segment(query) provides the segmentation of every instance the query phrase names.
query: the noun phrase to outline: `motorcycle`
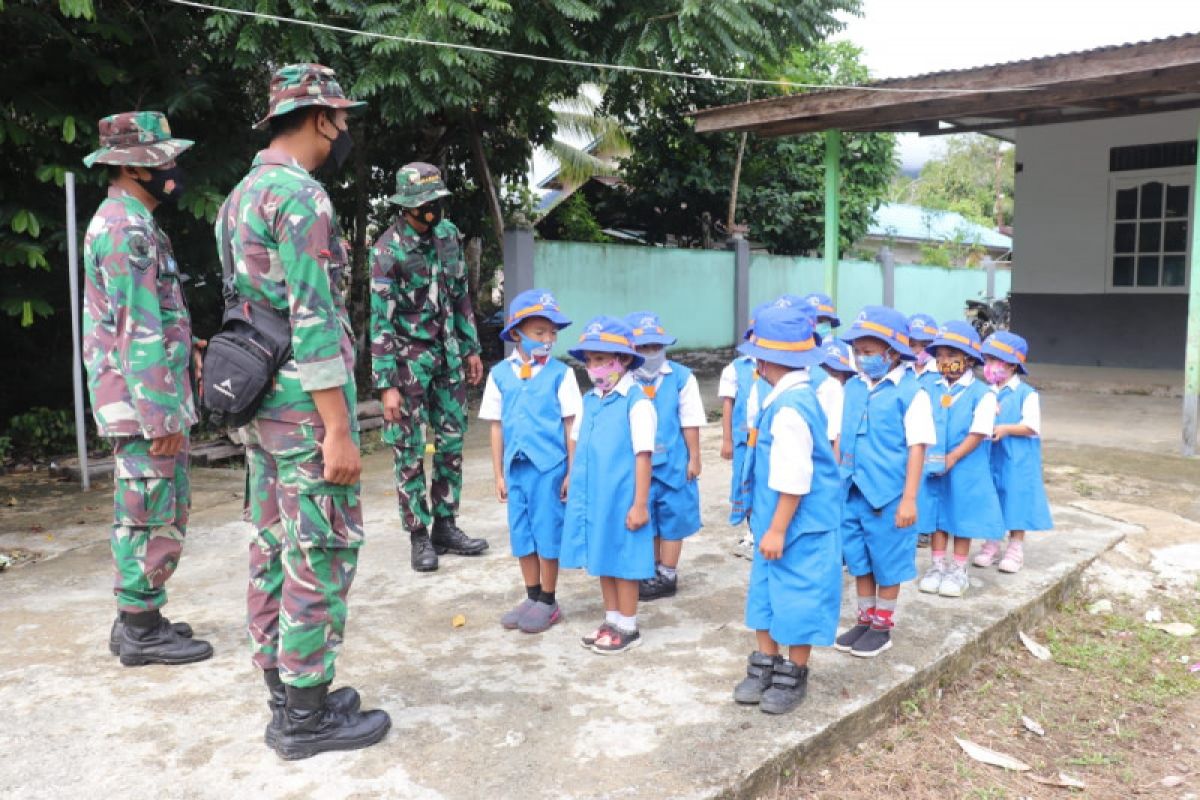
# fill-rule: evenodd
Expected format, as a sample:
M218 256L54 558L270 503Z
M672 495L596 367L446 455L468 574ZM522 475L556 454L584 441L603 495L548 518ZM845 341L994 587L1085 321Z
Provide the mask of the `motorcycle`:
M1011 308L1010 303L1011 293L1002 298L994 298L982 294L982 300L966 299L965 318L975 329L981 339L985 339L996 330L1009 330Z

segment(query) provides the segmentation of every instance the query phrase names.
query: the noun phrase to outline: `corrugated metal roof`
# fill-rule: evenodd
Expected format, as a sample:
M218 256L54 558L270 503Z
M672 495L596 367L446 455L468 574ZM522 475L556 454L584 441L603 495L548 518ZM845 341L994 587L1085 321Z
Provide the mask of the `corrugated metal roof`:
M868 235L880 237L934 242L959 241L965 244L978 244L988 248L1011 249L1013 239L995 230L971 221L959 213L926 208L916 205L897 203L887 203L880 206L874 215L868 229Z

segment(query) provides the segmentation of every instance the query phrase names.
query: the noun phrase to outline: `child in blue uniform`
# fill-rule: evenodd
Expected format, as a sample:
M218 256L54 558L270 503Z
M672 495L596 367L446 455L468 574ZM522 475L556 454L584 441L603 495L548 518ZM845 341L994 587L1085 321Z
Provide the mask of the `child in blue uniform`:
M538 634L560 621L563 615L555 597L567 483L569 430L582 405L574 372L550 356L558 331L570 325L550 291L536 289L521 293L513 301L500 339L518 344L509 357L494 366L488 376L478 418L491 422L491 449L497 499L507 504L511 552L518 558L527 598L500 618L503 628Z
M918 312L908 318L910 344L916 358L907 365L914 373L923 387L932 395L932 390L940 378L936 363L929 345L937 335L940 326L932 316ZM919 496L918 511L918 548L925 548L929 547L934 522L936 518L936 496L929 492L921 492Z
M915 577L917 500L926 448L935 441L929 397L903 363L913 359L907 331L907 318L896 310L881 306L866 306L842 338L852 344L859 374L846 383L839 466L847 488L841 528L843 558L856 583L857 623L837 638L836 649L861 657L873 657L889 648L900 584Z
M746 625L755 630L757 648L749 657L746 677L734 690L735 702L758 704L763 712L778 714L792 710L805 697L811 647L832 645L836 633L841 594L841 553L837 533L841 480L826 431L826 420L809 382L808 368L817 365L824 355L814 336L811 318L798 308L773 307L758 317L753 337L739 349L757 359L759 371L768 388L752 429L744 474L750 487L749 518L756 545L745 612Z
M822 369L844 387L848 380L857 374L857 370L853 362L853 356L850 347L844 342L834 339L822 344L823 358L821 362Z
M649 498L657 425L654 405L638 386L630 371L641 366L644 360L633 347L631 329L620 319L601 315L589 322L570 355L584 362L594 388L585 394L582 411L570 433L575 442L559 564L567 568L584 568L599 579L606 613L605 620L593 634L582 639L584 646L600 654L617 654L641 644L637 621L639 582L655 575L653 534Z
M835 459L839 457L841 426L844 407L844 389L846 382L856 374L852 358L852 352L846 343L832 339L822 345L823 354L819 367L809 370L815 382L818 375L828 376L829 380L820 382L817 386L818 399L829 423L828 431L834 451Z
M928 453L924 491L936 496L936 518L932 525L931 566L918 584L919 591L950 597L962 597L970 584L966 569L972 538L995 540L1003 538L1003 524L998 497L991 476L991 440L996 414L996 397L987 385L975 378L973 367L982 358L979 336L969 322L954 319L944 324L931 344L941 377L932 392L937 443ZM954 536L952 562L946 560L949 536Z
M813 292L803 297L802 302L809 310L815 321L814 331L823 343L832 340L833 331L841 325L833 300L830 296L819 292Z
M999 563L999 571L1016 574L1023 566L1023 546L1026 530L1050 530L1053 525L1042 476L1040 403L1037 391L1021 378L1027 373L1028 346L1023 338L1008 331L998 331L983 342L984 376L997 396L998 406L991 453L992 475L1000 501L1005 527L1009 532L1008 545ZM999 542L986 541L973 563L981 568L991 566L999 555Z
M666 358L665 348L678 341L666 332L660 318L652 312L636 312L627 316L625 321L632 329L635 349L646 361L633 372L640 388L654 402L657 418L657 431L650 499L655 539L656 575L640 584L640 600L645 601L674 596L677 590L677 571L684 539L699 531L701 524L698 478L701 472L699 433L706 420L697 380L688 368Z

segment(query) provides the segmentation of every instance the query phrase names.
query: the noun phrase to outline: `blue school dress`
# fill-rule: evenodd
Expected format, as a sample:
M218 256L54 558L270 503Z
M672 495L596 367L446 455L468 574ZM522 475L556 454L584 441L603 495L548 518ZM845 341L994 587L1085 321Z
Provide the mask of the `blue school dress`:
M702 527L700 511L699 481L686 479L689 456L680 421L679 396L693 374L689 368L672 361L668 361L671 371L656 376L656 386L639 385L654 401L657 417L657 427L650 498L655 526L655 534L665 540L678 541L693 535Z
M745 356L741 356L733 361L737 387L732 412L733 455L730 494L731 511L730 524L737 524L734 519L738 514L739 499L742 495L741 480L747 447L748 428L747 413L747 405L751 388L758 378L754 359Z
M964 441L969 434L976 407L991 390L983 381L976 380L966 386L958 385L947 387L941 380L931 392L937 444L926 451L926 471L922 491L936 494L936 515L933 528L961 538L1000 539L1004 537L1004 527L999 500L991 475L991 440L986 438L968 455L960 461L947 473L944 468L946 455Z
M1004 527L1008 530L1050 530L1053 526L1043 480L1040 437L1008 436L992 446L991 457L991 471L1001 505ZM999 390L997 424L1020 424L1024 400L1037 391L1022 380L1014 387L1006 385Z
M561 487L567 471L567 458L561 408L557 393L569 370L562 362L551 359L531 378L522 379L514 372L511 361L506 359L493 367L491 375L501 395L501 423L504 439L503 468L509 496L507 506L511 548L514 556L519 557L535 553L546 559L559 558L564 510L560 495Z
M921 534L930 534L936 531L938 502L938 493L927 490L923 485L918 494L918 514L917 531ZM938 395L935 389L942 376L936 371L917 372L914 368L913 373L921 387L925 389L932 399Z
M633 404L647 397L634 382L624 395L615 388L602 397L591 390L584 395L563 531L560 564L566 568L585 568L593 576L638 580L655 576L653 507L650 522L637 531L629 531L624 522L635 496L635 456L633 452L629 414Z

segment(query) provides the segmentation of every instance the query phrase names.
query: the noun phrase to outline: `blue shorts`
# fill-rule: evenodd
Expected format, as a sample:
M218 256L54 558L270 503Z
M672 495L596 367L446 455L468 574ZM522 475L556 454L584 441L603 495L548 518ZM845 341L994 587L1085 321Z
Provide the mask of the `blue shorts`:
M506 479L508 492L508 518L512 556L519 557L535 554L545 559L557 559L560 553L565 505L560 496L561 489L567 470L566 460L546 473L539 472L529 459L518 457L511 462Z
M880 510L873 509L860 490L851 485L843 510L841 534L843 559L851 575L857 577L872 575L879 586L897 585L917 577L916 557L917 525L898 529L893 521L900 502L899 497Z
M780 559L768 562L756 548L752 566L746 604L745 624L753 630L765 630L777 644L788 646L806 645L829 646L834 643L840 614L842 583L842 568L838 532L805 533L786 546Z
M655 525L655 536L670 541L682 540L698 532L702 526L700 510L699 484L697 480L687 481L682 488L676 489L656 479L651 480L650 495L651 515Z

